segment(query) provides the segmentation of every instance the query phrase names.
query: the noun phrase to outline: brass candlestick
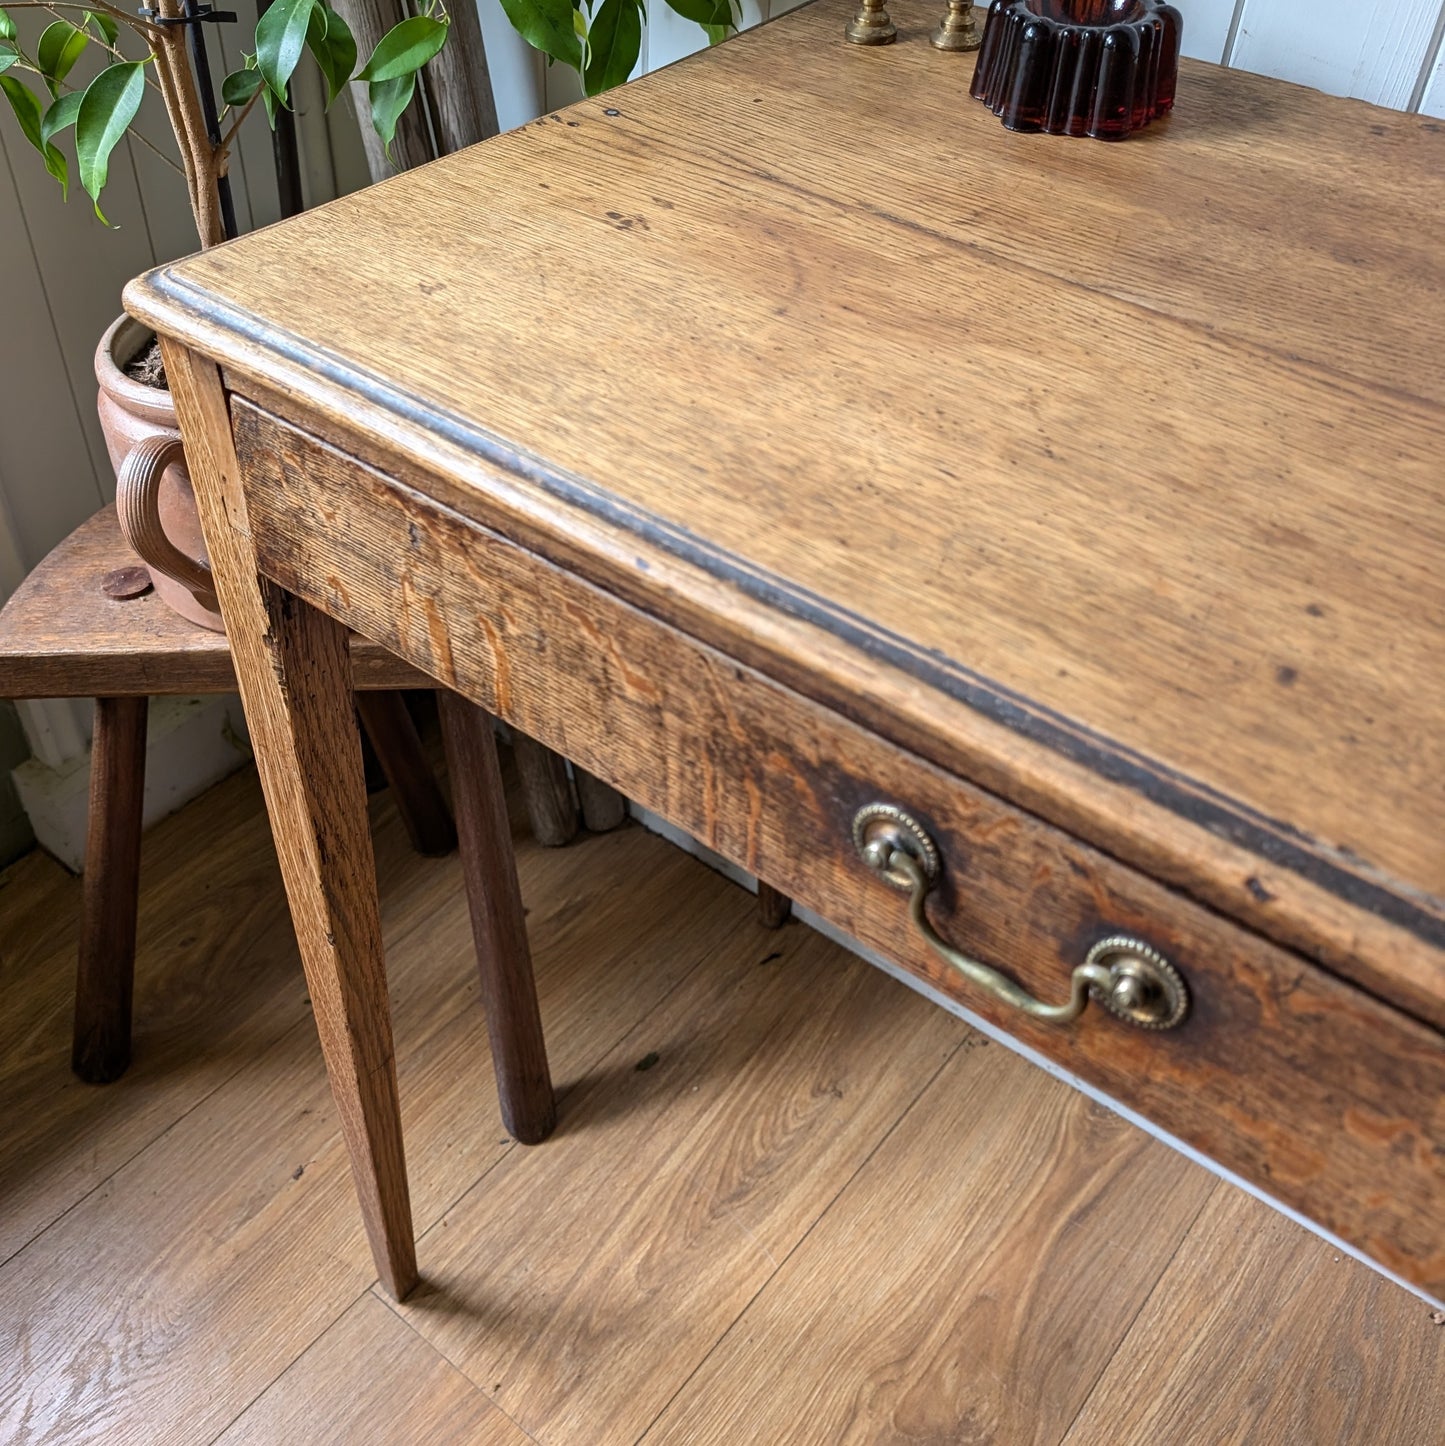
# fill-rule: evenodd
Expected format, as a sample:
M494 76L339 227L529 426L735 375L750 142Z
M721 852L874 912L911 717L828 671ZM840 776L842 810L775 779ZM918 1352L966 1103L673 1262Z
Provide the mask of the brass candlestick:
M897 31L887 11L883 0L862 0L861 9L847 27L846 38L850 43L861 45L880 45L896 41Z
M939 50L954 52L967 52L977 50L981 44L981 37L975 17L973 0L947 0L948 6L947 12L930 38L932 45Z

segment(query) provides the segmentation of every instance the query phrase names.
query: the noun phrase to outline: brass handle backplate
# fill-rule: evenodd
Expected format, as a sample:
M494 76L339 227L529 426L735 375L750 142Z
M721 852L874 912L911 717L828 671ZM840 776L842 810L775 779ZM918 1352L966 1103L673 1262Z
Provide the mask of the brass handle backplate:
M1072 971L1070 995L1064 1003L1050 1005L1039 1000L997 970L960 952L938 934L926 916L926 898L942 871L941 859L936 844L916 818L891 804L875 803L858 810L853 823L854 842L868 867L893 887L910 894L909 912L914 926L940 958L977 986L1035 1019L1062 1024L1079 1017L1091 997L1123 1021L1151 1030L1171 1029L1185 1020L1191 1003L1187 985L1177 969L1148 944L1127 935L1111 936L1092 946L1083 962Z

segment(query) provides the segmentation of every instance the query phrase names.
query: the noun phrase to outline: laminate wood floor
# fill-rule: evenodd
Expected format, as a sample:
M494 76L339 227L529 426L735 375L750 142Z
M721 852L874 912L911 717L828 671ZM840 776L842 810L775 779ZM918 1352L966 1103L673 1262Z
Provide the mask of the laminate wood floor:
M545 852L519 831L520 867L561 1109L559 1132L541 1148L512 1145L497 1118L456 861L414 857L384 796L374 810L404 1115L424 1285L400 1307L375 1286L253 775L241 774L147 837L134 1065L119 1084L87 1088L67 1071L78 884L39 854L0 874L0 1434L4 1442L483 1443L488 1446L702 1443L1274 1443L1436 1446L1445 1434L1445 1327L1430 1308L801 926L763 931L750 896L638 827Z

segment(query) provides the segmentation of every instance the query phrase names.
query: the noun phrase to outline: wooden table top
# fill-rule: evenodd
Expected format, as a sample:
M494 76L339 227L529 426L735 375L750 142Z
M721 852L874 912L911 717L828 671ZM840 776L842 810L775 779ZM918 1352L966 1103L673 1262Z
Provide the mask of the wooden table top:
M843 43L844 0L827 0L608 95L141 280L127 307L339 434L365 440L409 481L767 671L1438 1021L1445 1019L1445 460L1445 126L1216 67L1185 64L1176 116L1122 145L1011 134L965 93L973 62L926 45L938 4L898 0L899 44L873 51Z

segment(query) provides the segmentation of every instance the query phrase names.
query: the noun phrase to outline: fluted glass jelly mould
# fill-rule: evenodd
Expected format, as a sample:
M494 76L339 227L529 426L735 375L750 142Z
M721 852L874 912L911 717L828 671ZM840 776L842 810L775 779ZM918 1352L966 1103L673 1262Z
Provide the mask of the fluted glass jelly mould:
M1173 108L1183 23L1179 10L1159 0L993 0L970 92L992 108L1008 129L1121 140Z

